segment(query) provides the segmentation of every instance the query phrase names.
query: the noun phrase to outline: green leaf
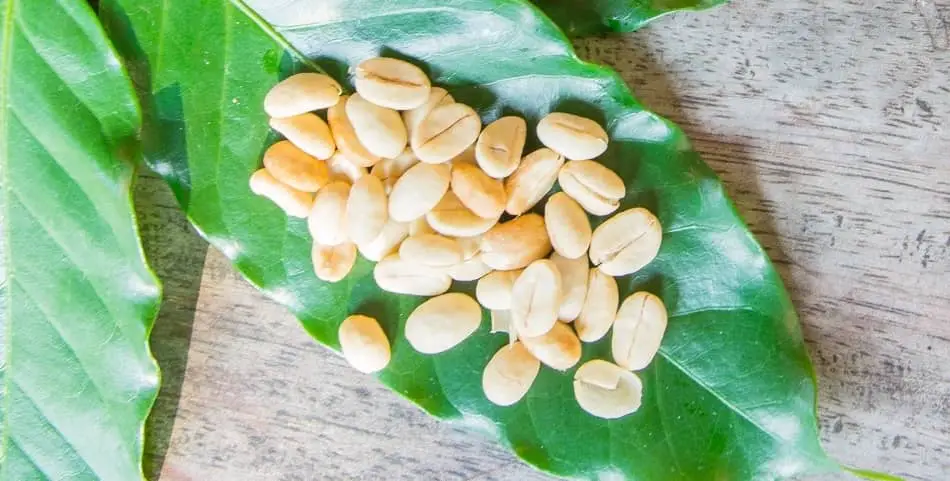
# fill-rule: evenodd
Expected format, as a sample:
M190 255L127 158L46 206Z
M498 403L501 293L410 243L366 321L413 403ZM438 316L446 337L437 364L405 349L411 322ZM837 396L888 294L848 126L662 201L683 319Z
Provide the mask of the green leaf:
M678 11L695 11L702 10L726 3L729 0L532 0L571 37L613 32L628 32L637 30L659 17Z
M144 260L131 207L130 188L135 168L130 159L141 118L131 83L89 5L82 0L0 0L0 193L0 229L2 233L0 344L2 382L0 419L0 481L63 480L130 480L142 478L143 424L156 395L159 373L146 341L158 308L160 287Z
M793 307L773 267L738 216L714 173L702 162L678 127L640 107L615 72L579 60L558 28L530 4L512 0L459 0L448 6L420 0L285 1L271 7L266 0L255 1L267 23L238 1L163 0L108 0L101 11L113 37L135 69L145 100L147 155L152 166L170 182L192 222L254 285L293 311L314 338L336 349L338 324L351 312L377 316L393 343L393 360L378 379L432 414L493 433L529 463L553 474L593 479L668 480L724 479L739 480L772 479L840 469L819 446L815 414L815 380ZM581 411L572 397L572 370L565 373L544 369L526 398L509 409L492 406L481 393L480 374L491 355L507 341L503 335L489 335L488 323L456 349L432 357L415 353L400 332L406 317L423 299L382 293L371 278L372 263L361 260L344 283L328 284L316 280L310 262L311 240L303 220L289 219L267 200L252 195L246 182L274 138L261 107L264 95L280 78L300 69L316 68L290 48L284 38L341 81L352 63L379 54L410 57L426 67L435 83L447 86L457 100L476 106L487 120L516 111L533 123L552 109L579 113L600 121L610 132L613 144L601 160L624 177L630 191L622 207L647 206L663 221L665 236L661 254L646 270L620 280L624 296L642 288L660 294L673 315L659 357L643 373L645 400L639 412L615 421L598 420ZM584 347L584 359L608 357L608 340ZM472 293L473 283L457 283L457 289Z

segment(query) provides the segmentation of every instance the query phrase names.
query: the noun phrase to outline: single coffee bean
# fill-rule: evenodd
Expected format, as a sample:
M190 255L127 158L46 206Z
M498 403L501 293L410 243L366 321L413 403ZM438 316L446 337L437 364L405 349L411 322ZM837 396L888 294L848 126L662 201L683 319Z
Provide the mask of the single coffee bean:
M266 169L260 169L251 176L249 183L250 188L253 193L271 200L289 216L303 218L309 215L313 202L313 195L293 188L279 181Z
M571 327L566 323L556 322L552 328L547 333L536 337L521 337L521 341L529 351L539 360L546 365L556 370L563 371L570 369L579 362L582 352L581 343Z
M448 191L434 208L426 214L426 219L429 225L436 231L445 235L459 237L468 237L480 235L488 230L497 223L497 218L489 219L478 216L464 205L452 191Z
M264 155L263 164L270 174L279 181L295 189L305 192L315 192L330 181L330 172L325 162L315 159L298 148L288 141L280 141L268 148Z
M558 175L559 183L563 191L576 201L587 211L595 215L608 215L617 209L626 192L623 180L615 173L598 162L592 161L574 161L565 163Z
M497 179L502 179L512 174L519 166L525 143L527 130L525 120L515 116L506 116L498 119L486 126L478 138L475 147L475 154L478 164L485 173Z
M606 361L596 359L587 362L580 367L575 374L573 384L575 397L580 407L587 412L597 417L607 419L616 419L635 412L641 406L642 390L642 383L637 375L620 367Z
M329 126L333 134L335 143L340 152L353 163L361 167L371 167L381 160L381 157L370 152L360 141L347 115L345 106L348 102L349 96L342 96L339 102L328 110L327 116Z
M422 70L411 63L398 59L382 57L376 57L361 62L354 70L354 84L358 93L375 104L392 109L405 110L416 108L425 103L429 95L431 86L430 81Z
M462 262L462 249L454 239L436 234L424 234L417 236L412 236L406 239L399 248L399 256L405 261L418 263L425 266L446 268L454 266Z
M452 280L444 271L444 269L434 268L403 260L395 253L381 259L375 266L373 272L375 281L380 288L386 291L399 294L405 294L423 296L434 296L444 293L450 288Z
M440 87L432 87L426 101L418 107L402 112L403 121L407 128L407 132L411 135L415 128L432 110L438 106L454 103L454 98L444 89Z
M592 268L589 272L587 291L583 305L574 325L580 339L585 342L594 342L601 339L609 331L615 320L619 302L619 296L618 287L615 279L596 268Z
M447 165L437 165L418 163L407 170L396 182L390 195L389 210L389 215L397 221L408 222L423 216L437 205L449 188L451 177L451 167Z
M649 210L642 208L633 208L615 215L597 227L593 232L590 250L590 260L606 274L617 277L633 273L650 263L658 254L662 238L662 229L659 221Z
M335 245L323 245L315 242L312 247L312 261L315 273L318 278L324 281L334 283L343 279L352 269L355 263L357 255L357 248L352 242L345 242Z
M387 222L378 236L368 243L361 243L357 244L360 253L369 260L376 262L391 254L395 253L402 242L408 236L408 224L396 221L390 218Z
M592 159L600 155L606 150L608 143L608 135L601 126L592 120L575 115L564 113L556 112L549 114L540 120L537 129L538 138L543 144L567 158L573 160L581 160Z
M419 162L410 148L406 148L402 153L394 158L384 158L372 167L370 174L379 178L386 184L394 185L395 181L405 173L410 168Z
M342 354L349 364L359 371L367 374L378 372L388 365L391 355L389 342L379 323L374 318L362 315L352 315L345 319L337 332Z
M330 158L336 149L332 134L328 125L317 115L310 113L306 113L285 118L271 118L269 123L271 127L303 151L318 159L325 160Z
M340 244L348 240L346 221L346 208L350 190L350 185L344 182L337 181L324 186L316 195L308 220L308 228L315 242L324 245L332 246Z
M284 118L302 114L316 110L327 108L337 104L343 90L336 81L327 75L316 73L299 73L285 79L273 87L266 95L264 101L264 110L272 118Z
M513 175L505 180L505 188L507 196L506 211L513 215L519 215L529 210L541 200L552 188L558 176L558 172L564 162L564 158L559 154L548 148L541 148L524 157L519 168L515 171Z
M509 346L503 346L492 358L486 366L483 373L482 386L487 399L494 404L502 406L509 406L514 404L524 397L536 378L540 369L540 363L521 343L517 342Z
M383 158L394 158L400 155L407 146L408 138L406 130L399 112L372 103L365 99L357 93L350 96L345 104L345 111L357 137L362 145L374 155Z
M562 292L561 277L554 263L549 260L543 259L533 261L521 274L512 285L511 307L513 323L518 334L519 338L536 337L546 334L556 323Z
M572 322L578 317L583 306L588 290L589 271L588 260L585 255L574 259L565 258L556 252L551 254L551 258L561 275L562 285L562 298L558 313L558 320L565 322Z
M352 184L359 180L363 176L368 175L367 169L356 164L349 160L341 151L337 151L327 162L331 175L331 179L335 181L339 180L347 182Z
M462 293L448 293L431 298L420 305L411 313L406 321L404 330L406 339L419 353L432 354L443 352L459 344L477 330L481 322L482 313L480 307L474 299Z
M388 220L388 203L382 182L379 178L367 174L355 182L351 187L346 206L346 225L349 238L357 244L363 244L371 242L382 232Z
M612 353L614 360L618 366L631 370L639 370L648 366L658 351L667 326L667 310L662 301L655 295L645 292L637 292L624 300L620 307L613 327L612 340Z
M512 293L513 284L521 273L520 269L512 271L495 271L490 273L479 279L476 288L476 298L483 307L490 310L507 310L511 309Z
M450 268L446 271L451 278L457 281L475 281L493 270L481 260L481 256L477 255L458 264Z
M512 270L525 267L533 261L544 258L551 250L551 246L542 216L533 213L524 215L509 221L495 225L483 235L481 243L482 261L495 270Z
M453 166L451 188L463 205L480 217L491 219L498 219L504 211L506 203L506 196L504 184L500 181L490 177L475 165L466 163L456 163L453 159Z
M581 206L563 192L558 192L549 198L545 206L545 224L553 249L559 254L570 259L583 258L585 266L587 262L586 254L589 247L592 235L592 229L588 218Z
M452 103L434 108L415 128L410 139L410 144L417 157L423 162L433 164L443 163L460 154L475 142L481 129L481 120L477 113L469 106L458 103Z

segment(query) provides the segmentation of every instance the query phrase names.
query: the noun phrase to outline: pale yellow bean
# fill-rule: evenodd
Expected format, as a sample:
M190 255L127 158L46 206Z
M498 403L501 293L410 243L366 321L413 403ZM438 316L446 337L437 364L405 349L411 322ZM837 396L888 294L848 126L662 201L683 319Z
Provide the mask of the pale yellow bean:
M388 220L388 203L382 182L376 176L366 175L355 182L351 187L346 206L346 225L349 238L357 244L363 244L371 242L382 232Z
M357 91L368 100L378 105L392 109L405 110L416 108L425 103L429 95L431 86L430 81L424 72L419 68L408 62L393 58L377 57L362 61L354 70L354 84Z
M360 141L347 115L345 107L349 97L347 96L342 96L337 104L330 108L327 115L329 126L333 134L336 145L340 152L350 161L360 167L371 167L382 159L368 150Z
M266 95L264 101L264 110L272 118L286 118L312 111L327 108L337 104L343 90L336 81L327 75L316 73L299 73L285 79L273 87Z
M642 383L637 375L620 367L606 361L596 359L587 362L580 367L575 374L573 384L575 397L580 407L594 416L606 419L616 419L635 412L641 406L642 392Z
M348 240L346 224L346 207L350 189L350 185L344 182L337 181L324 186L316 195L308 220L308 228L315 242L324 245L332 246L340 244Z
M374 373L383 369L388 365L391 356L389 342L379 323L374 318L362 315L352 315L345 319L338 330L338 336L342 354L349 364L359 371L365 373Z
M475 165L464 163L457 163L453 163L451 188L463 205L480 217L492 219L498 219L505 209L506 201L506 194L504 185L501 181L491 178Z
M586 254L590 244L592 235L592 230L589 219L579 204L562 192L558 192L549 198L545 206L545 224L553 249L559 254L568 258L584 258L585 266L587 261Z
M534 260L521 274L512 285L511 303L512 319L519 338L543 336L556 324L562 293L561 277L554 263L546 259Z
M517 342L509 346L503 346L492 358L486 366L483 373L482 386L487 399L496 405L505 406L513 405L523 398L530 388L538 374L540 367L539 361L527 351L521 343Z
M424 215L436 206L448 190L451 179L451 167L447 165L438 165L418 163L407 170L396 182L390 194L389 211L390 216L398 221L409 222Z
M554 369L562 371L568 370L578 363L581 357L582 349L580 341L568 324L556 322L548 332L542 335L534 337L520 336L521 341L531 354L546 365Z
M505 180L505 189L507 197L506 211L513 215L519 215L529 210L541 200L546 194L550 192L557 178L559 169L564 164L564 157L550 149L541 148L524 157L519 168L515 171L513 175Z
M352 269L355 263L357 255L357 248L353 243L345 242L335 245L322 245L315 242L312 247L312 261L315 273L318 278L324 281L334 283L339 281L346 277Z
M585 342L594 342L599 340L609 331L615 320L619 302L619 292L616 280L612 277L604 273L599 268L592 268L589 272L587 292L583 306L577 318L573 323L580 339Z
M567 113L556 112L549 114L540 120L537 129L538 138L544 145L572 160L594 159L606 150L608 143L608 135L599 124L590 119Z
M306 113L291 117L270 119L270 126L299 148L308 154L318 159L326 160L332 156L336 149L332 134L327 124L317 115L310 113Z
M481 129L481 120L477 113L469 106L458 103L452 103L434 108L415 128L410 139L410 144L417 157L423 162L433 164L446 162L460 154L475 142Z
M383 158L393 158L399 156L407 146L408 136L400 114L394 110L379 106L370 102L357 93L350 96L345 104L345 111L357 137L362 145L374 155Z
M527 128L524 119L514 116L506 116L498 119L486 126L479 136L475 146L475 156L480 167L484 170L486 174L497 179L502 179L512 174L519 167L526 139Z
M253 193L271 200L289 216L303 218L309 215L313 202L313 195L293 188L279 181L265 169L260 169L251 176L249 183L250 188Z
M525 267L533 261L543 258L551 251L551 245L548 237L543 218L539 215L531 213L494 226L483 235L480 248L483 262L492 268L498 270L512 270Z
M647 367L659 350L667 325L667 310L662 301L655 295L645 292L638 292L625 299L618 311L612 334L612 354L617 365L630 370L639 370Z
M631 274L641 269L651 262L658 254L662 239L662 229L659 221L649 210L642 208L633 208L612 216L593 231L589 256L593 264L599 267L601 271L615 277Z
M326 163L312 157L288 141L279 141L265 151L263 162L264 166L272 176L281 182L297 190L305 192L315 192L330 181L330 173Z
M407 318L404 329L405 336L410 345L420 353L431 354L443 352L459 344L476 331L480 324L482 315L480 307L474 299L462 293L448 293L429 299L416 308Z

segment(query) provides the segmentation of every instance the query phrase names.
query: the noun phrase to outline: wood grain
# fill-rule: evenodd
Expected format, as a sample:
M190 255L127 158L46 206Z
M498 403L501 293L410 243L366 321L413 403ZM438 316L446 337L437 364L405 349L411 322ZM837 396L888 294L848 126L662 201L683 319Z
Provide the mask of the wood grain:
M828 450L845 464L895 473L913 480L942 480L950 469L950 176L950 0L884 1L738 1L710 13L672 15L633 35L579 41L580 55L616 68L647 106L681 124L707 162L721 175L736 204L777 265L797 304L819 378L822 439ZM181 251L202 252L172 210L169 196L154 185L146 190L159 204L144 221L174 224L176 230L144 229L153 238L160 235L168 296L153 345L188 347L186 370L181 359L164 366L167 378L156 416L167 441L149 443L161 480L547 480L488 439L436 422L310 340L292 317L237 277L220 253L208 254L198 296L191 296L201 258Z

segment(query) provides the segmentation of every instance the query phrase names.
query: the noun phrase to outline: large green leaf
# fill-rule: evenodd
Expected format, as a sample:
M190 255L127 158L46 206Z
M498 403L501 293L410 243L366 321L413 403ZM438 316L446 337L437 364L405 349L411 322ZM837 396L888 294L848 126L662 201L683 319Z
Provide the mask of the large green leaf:
M673 12L687 10L692 11L705 9L725 3L729 0L532 0L570 36L579 36L610 32L627 32L637 30L655 19Z
M170 182L193 223L251 282L293 311L316 340L336 348L338 323L353 311L377 316L393 341L393 360L379 379L435 416L457 420L496 434L527 462L554 474L587 478L644 480L769 479L840 469L819 447L815 415L815 381L792 305L770 262L737 215L715 174L700 160L679 128L640 107L615 72L579 60L557 27L531 5L516 0L458 0L448 5L418 0L376 0L255 2L266 22L237 0L110 0L102 5L103 19L133 67L145 99L147 155L152 166ZM665 234L662 252L648 269L620 280L623 294L646 288L664 298L673 316L659 357L642 373L645 389L644 405L636 414L614 421L597 420L581 411L572 397L572 372L543 371L524 401L509 409L490 405L480 390L480 371L506 338L489 334L487 323L460 347L433 357L416 354L400 333L407 315L423 299L380 292L371 276L372 263L360 261L345 282L330 285L316 280L310 262L311 240L303 221L285 217L272 203L251 194L246 183L273 137L262 111L263 96L274 83L294 70L318 67L297 57L287 41L342 81L348 64L378 54L410 57L425 65L435 82L449 87L456 99L476 106L487 120L509 111L525 115L531 124L549 110L573 111L599 120L611 132L612 146L601 160L624 177L630 190L623 207L647 206L662 219ZM608 357L607 341L585 346L583 358ZM459 283L454 288L471 292L472 283Z
M3 233L0 290L0 322L2 389L0 440L0 481L60 480L141 480L143 424L157 392L158 369L149 351L147 338L157 311L160 288L144 260L129 198L134 166L129 157L141 122L132 85L92 11L83 0L0 0L0 167L2 174L0 229Z

